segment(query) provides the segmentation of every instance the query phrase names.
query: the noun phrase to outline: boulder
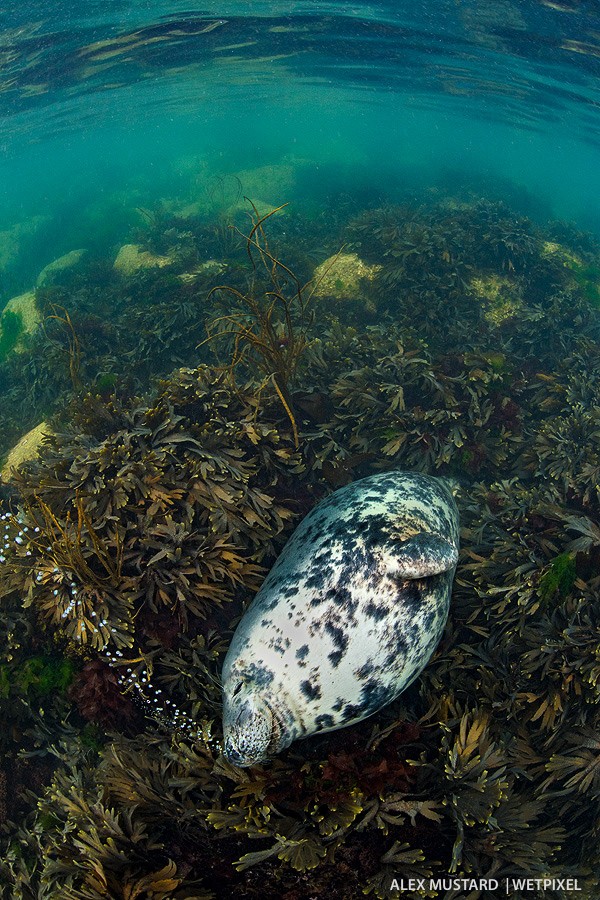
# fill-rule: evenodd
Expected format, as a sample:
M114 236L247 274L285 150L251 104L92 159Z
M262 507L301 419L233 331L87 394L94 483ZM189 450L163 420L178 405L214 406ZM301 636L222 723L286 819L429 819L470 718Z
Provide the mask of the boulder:
M140 245L132 244L126 244L121 247L113 264L113 268L122 275L129 278L144 269L160 268L172 265L171 257L155 255L142 249Z
M374 311L372 300L365 298L364 293L365 286L374 279L383 266L379 265L368 265L355 253L339 253L322 262L315 270L313 278L315 297L328 297L343 301L358 299L364 301L366 310L370 312Z
M77 249L69 252L51 262L41 270L36 282L36 287L45 287L55 283L62 273L78 264L87 251L84 249Z
M53 433L47 422L43 421L25 434L11 450L8 455L0 471L0 476L4 482L10 481L12 476L13 470L18 468L21 464L36 457L39 449L45 437Z

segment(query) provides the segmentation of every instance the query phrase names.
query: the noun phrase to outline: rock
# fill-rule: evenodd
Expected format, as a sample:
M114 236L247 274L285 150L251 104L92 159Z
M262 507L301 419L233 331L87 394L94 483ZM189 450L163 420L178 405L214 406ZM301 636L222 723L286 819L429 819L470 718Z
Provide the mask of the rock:
M568 248L555 242L545 242L542 247L541 257L557 260L570 272L569 286L575 289L580 288L587 300L596 308L600 308L600 267L594 263L587 263Z
M469 284L471 292L481 301L484 308L484 318L489 322L495 325L499 325L516 315L522 308L523 303L519 284L510 278L494 274L495 275L481 275L473 277Z
M121 247L113 264L113 268L122 275L129 278L144 269L160 268L172 265L171 257L154 255L148 251L141 250L140 245L132 244L126 244Z
M43 421L25 434L11 450L8 455L5 462L0 471L0 475L5 483L10 481L14 470L18 468L22 463L35 458L38 454L39 449L45 437L52 435L53 432L47 422Z
M584 266L583 260L567 247L557 242L545 241L542 245L540 254L542 258L558 260L566 267L570 269L577 269Z
M0 269L9 268L16 263L27 247L27 242L39 232L41 228L49 223L51 217L39 215L14 225L9 229L0 231Z
M296 193L299 169L303 164L297 160L278 164L272 164L226 173L216 173L209 169L205 161L193 157L179 162L177 170L188 178L190 188L188 196L177 201L167 197L160 201L163 209L183 219L207 216L214 218L220 216L232 221L240 212L249 215L254 213L246 197L251 199L261 217L282 205L288 198Z
M37 307L34 291L30 291L17 296L8 301L2 313L2 317L7 312L12 313L19 317L21 335L32 333L37 327L41 321L42 317ZM13 349L18 352L22 349L20 337ZM3 335L2 326L2 321L0 317L0 341Z
M183 273L176 277L185 284L194 283L199 277L216 278L222 275L225 271L227 267L224 263L212 259L206 261L195 267L192 271Z
M339 300L359 299L363 300L368 311L374 311L374 303L364 297L364 287L366 283L372 282L381 269L382 265L368 265L362 261L356 253L339 253L327 259L315 269L313 280L315 285L314 292L314 297L329 297Z
M54 283L57 277L65 271L72 268L78 264L87 251L84 249L77 249L69 252L51 262L41 270L36 282L36 287L44 287Z

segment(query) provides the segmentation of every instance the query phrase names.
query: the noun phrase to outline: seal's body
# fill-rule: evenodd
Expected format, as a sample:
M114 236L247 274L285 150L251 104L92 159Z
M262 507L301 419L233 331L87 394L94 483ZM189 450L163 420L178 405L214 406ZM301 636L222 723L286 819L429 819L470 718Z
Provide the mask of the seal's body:
M447 618L453 577L458 557L458 512L451 492L442 480L419 473L392 472L367 477L336 491L314 508L297 528L238 625L223 666L225 756L237 766L248 766L277 754L295 739L344 727L368 717L396 698L422 671L439 641Z

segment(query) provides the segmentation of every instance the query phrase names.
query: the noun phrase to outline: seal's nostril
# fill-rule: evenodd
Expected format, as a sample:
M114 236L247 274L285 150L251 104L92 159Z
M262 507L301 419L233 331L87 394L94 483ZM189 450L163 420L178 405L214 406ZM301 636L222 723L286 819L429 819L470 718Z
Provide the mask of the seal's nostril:
M228 761L235 765L239 765L243 761L243 757L238 751L231 747L226 745L224 749L224 754Z

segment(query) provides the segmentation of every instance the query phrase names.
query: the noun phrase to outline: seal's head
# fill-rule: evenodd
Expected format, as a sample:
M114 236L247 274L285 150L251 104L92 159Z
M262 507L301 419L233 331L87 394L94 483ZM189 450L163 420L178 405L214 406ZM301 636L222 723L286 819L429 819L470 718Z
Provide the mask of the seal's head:
M225 695L224 702L224 754L228 761L239 767L248 767L264 760L271 755L275 728L273 713L265 700L258 696L251 686L240 681L229 696Z

